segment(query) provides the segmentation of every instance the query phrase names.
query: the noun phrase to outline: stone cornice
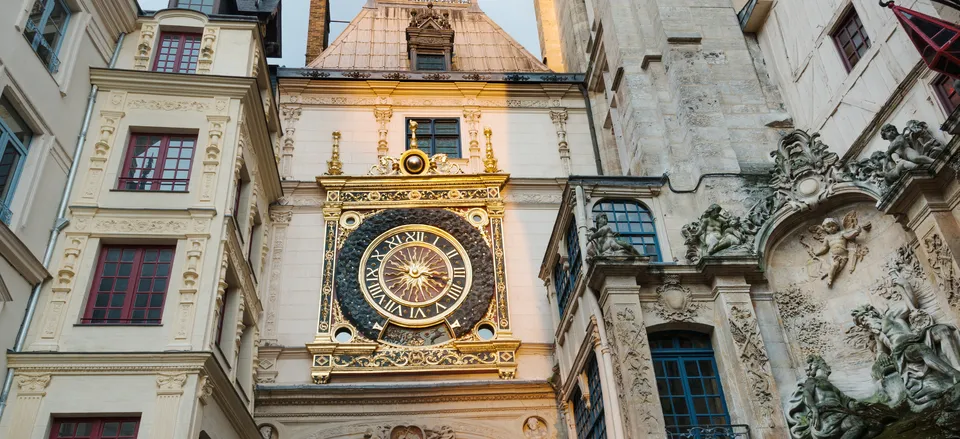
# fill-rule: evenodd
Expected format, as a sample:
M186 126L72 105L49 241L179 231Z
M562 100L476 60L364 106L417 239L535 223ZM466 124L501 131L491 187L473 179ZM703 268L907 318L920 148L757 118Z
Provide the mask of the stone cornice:
M256 407L270 406L383 405L420 404L479 401L554 400L554 391L546 380L514 380L510 381L429 382L405 382L354 384L339 384L279 386L270 386L258 385Z
M139 9L136 2L131 0L92 0L91 3L96 11L94 20L103 30L113 43L121 32L128 33L132 31L135 27Z
M346 70L302 68L280 68L278 72L278 78L282 79L293 78L300 78L331 81L342 80L378 80L407 81L458 82L466 82L524 84L537 84L542 83L579 85L585 78L584 73L524 72L515 73L493 72L447 71L427 72L383 70Z
M41 262L17 236L10 230L6 224L0 223L0 255L5 259L32 285L36 284L51 276Z
M162 95L207 98L213 96L239 99L246 110L242 114L256 152L261 179L267 198L271 202L282 196L279 173L270 132L280 133L279 111L276 105L271 101L269 109L264 110L258 78L250 77L186 74L152 72L117 69L90 68L90 83L97 85L104 91L119 90ZM273 116L268 118L265 111L269 111Z
M211 352L205 351L194 352L93 352L73 353L51 352L33 352L11 353L7 354L8 366L17 373L45 373L55 375L114 375L119 374L154 375L160 372L176 372L202 375L213 381L213 396L236 431L242 432L242 439L261 439L253 419L241 397L234 388L231 381Z

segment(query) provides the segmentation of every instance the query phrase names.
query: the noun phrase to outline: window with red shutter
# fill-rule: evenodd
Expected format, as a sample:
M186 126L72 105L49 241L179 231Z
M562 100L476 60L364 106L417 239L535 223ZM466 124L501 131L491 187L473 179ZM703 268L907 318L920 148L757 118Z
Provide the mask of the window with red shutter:
M50 439L137 439L140 418L59 418L54 420L51 430Z
M871 46L870 40L857 13L855 8L851 7L844 17L840 20L838 25L832 36L844 62L845 67L849 72L866 53Z
M947 113L953 112L960 104L960 97L954 87L954 80L944 75L941 75L934 81L933 86L939 99L944 107Z
M186 73L195 73L199 56L202 36L198 33L180 33L162 32L159 39L159 44L153 70L159 72Z
M171 246L105 246L101 251L86 311L80 322L87 324L160 324L175 248Z
M188 190L193 158L197 140L196 136L156 134L134 134L131 138L118 186L120 190L153 191L184 192Z

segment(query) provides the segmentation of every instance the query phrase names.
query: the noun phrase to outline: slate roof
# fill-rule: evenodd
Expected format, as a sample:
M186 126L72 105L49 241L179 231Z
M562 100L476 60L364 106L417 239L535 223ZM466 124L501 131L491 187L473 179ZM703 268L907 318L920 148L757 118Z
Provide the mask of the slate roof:
M406 29L410 22L411 11L423 8L424 4L412 4L407 0L371 0L327 49L307 66L312 68L346 70L392 70L411 71L406 44ZM493 72L549 72L548 68L497 25L473 1L468 7L458 6L445 7L444 3L437 3L434 7L441 13L448 12L452 28L455 32L452 65L452 71Z

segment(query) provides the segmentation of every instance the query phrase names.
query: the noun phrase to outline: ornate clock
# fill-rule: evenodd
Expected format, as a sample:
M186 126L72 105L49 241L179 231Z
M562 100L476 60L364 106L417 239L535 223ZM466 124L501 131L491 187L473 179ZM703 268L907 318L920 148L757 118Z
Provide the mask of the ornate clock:
M365 220L345 239L339 255L336 274L337 298L345 316L362 335L369 339L399 344L429 345L467 335L484 316L494 295L494 277L491 252L480 231L456 213L439 209L391 209L374 214ZM420 337L423 342L407 343ZM422 337L426 332L432 335L429 339Z
M520 342L512 337L505 274L502 227L503 201L499 194L508 176L499 174L465 175L436 175L453 166L426 156L420 157L431 176L408 171L402 155L398 167L384 161L383 171L364 177L327 176L316 179L327 195L323 207L325 222L324 260L321 284L320 317L315 341L306 345L313 356L312 379L317 383L327 383L331 375L412 372L497 371L502 378L513 378L516 368L516 351ZM401 175L385 175L390 169L400 168ZM422 151L410 150L404 156L411 156Z

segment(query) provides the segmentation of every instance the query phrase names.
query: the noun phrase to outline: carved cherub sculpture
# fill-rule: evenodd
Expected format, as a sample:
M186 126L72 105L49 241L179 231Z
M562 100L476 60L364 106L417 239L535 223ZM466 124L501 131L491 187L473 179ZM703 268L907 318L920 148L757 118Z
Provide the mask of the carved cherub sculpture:
M828 380L831 370L821 356L810 356L807 361L806 379L799 383L788 402L787 421L792 439L869 439L877 436L885 429L882 424L868 421L858 414L862 405L845 394Z
M608 223L608 218L606 213L598 213L595 218L596 227L589 229L590 235L588 236L587 253L588 257L615 257L640 256L640 253L628 242L622 239L617 231L614 230Z
M532 416L527 419L523 428L524 436L528 439L548 439L549 433L546 425L539 417Z
M838 276L847 265L852 255L853 259L849 272L854 272L859 261L866 253L855 240L862 233L871 229L871 223L860 226L856 211L852 211L844 216L842 224L834 218L827 217L820 225L810 227L809 230L818 242L813 246L807 245L801 236L800 242L807 250L812 260L820 260L820 256L827 256L827 271L820 277L826 279L828 287L832 286ZM854 246L848 249L849 244Z
M886 124L881 129L881 137L890 142L886 152L888 163L885 167L884 172L887 181L891 183L897 180L905 171L909 171L925 165L929 165L935 162L934 158L943 148L942 144L930 135L926 123L912 120L907 123L902 134L893 124Z

